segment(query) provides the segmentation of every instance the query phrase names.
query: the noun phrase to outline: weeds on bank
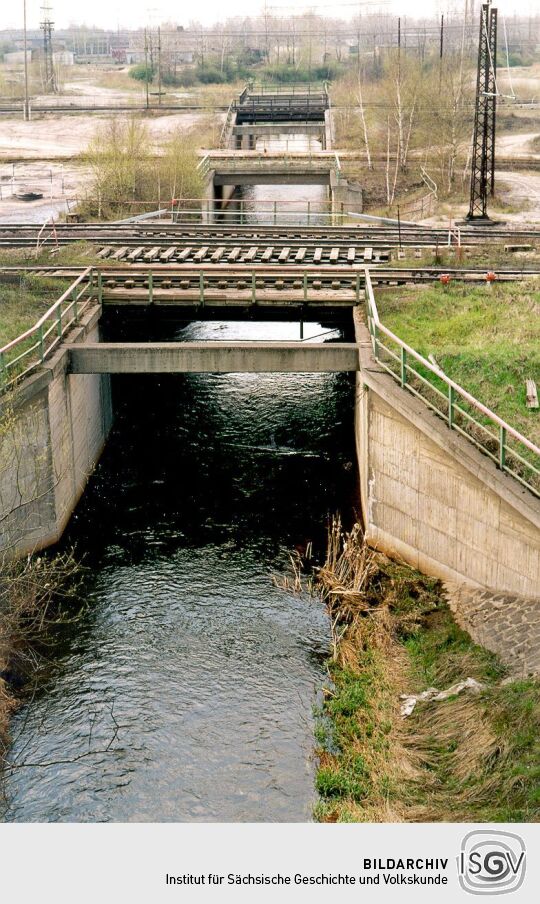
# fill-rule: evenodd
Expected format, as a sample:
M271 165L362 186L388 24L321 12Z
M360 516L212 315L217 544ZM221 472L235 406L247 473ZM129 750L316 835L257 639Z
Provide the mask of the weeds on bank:
M19 692L32 686L48 659L48 651L53 642L53 632L77 617L69 608L76 596L82 577L81 567L71 552L50 557L30 556L23 559L13 560L4 559L0 564L0 755L8 742L8 724L10 716L17 706Z
M445 602L439 583L366 548L358 524L347 535L337 519L330 528L326 563L318 573L320 589L327 603L332 623L333 652L329 665L333 686L326 696L317 730L319 765L316 781L320 799L314 814L319 821L531 821L540 818L540 684L535 678L504 684L505 668L493 654L474 644L468 635L457 626ZM480 694L449 697L447 701L419 704L408 719L401 718L399 694L419 692L434 685L442 689L465 677L474 677L485 686Z

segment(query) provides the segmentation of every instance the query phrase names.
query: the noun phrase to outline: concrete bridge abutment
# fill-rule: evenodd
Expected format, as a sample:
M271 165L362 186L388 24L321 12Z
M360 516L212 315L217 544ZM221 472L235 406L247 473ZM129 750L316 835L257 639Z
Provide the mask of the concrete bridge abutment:
M419 400L403 389L378 365L372 354L369 333L357 309L355 313L355 327L360 359L356 390L355 429L364 527L369 544L382 551L444 581L499 593L525 595L540 600L540 501L497 467L471 443L449 428Z
M14 558L50 546L59 540L102 452L113 421L110 377L104 374L79 377L68 373L69 356L66 349L61 347L34 375L28 378L14 391L2 397L0 411L0 516L2 527L0 538L0 555ZM82 319L81 324L70 336L74 342L98 341L100 309L95 308Z

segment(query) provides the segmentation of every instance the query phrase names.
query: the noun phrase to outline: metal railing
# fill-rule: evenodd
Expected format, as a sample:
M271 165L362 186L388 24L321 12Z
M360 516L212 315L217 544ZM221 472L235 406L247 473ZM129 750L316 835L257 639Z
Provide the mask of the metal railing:
M344 222L346 214L344 210L333 211L330 203L325 201L315 202L309 201L305 202L290 200L257 200L255 206L250 202L243 199L231 199L225 208L220 208L213 200L203 199L196 202L181 200L175 201L172 208L172 216L175 223L179 224L186 223L220 223L245 225L249 224L270 225L335 225L337 221Z
M211 170L210 160L208 154L205 154L202 158L197 165L197 171L203 180L206 180Z
M238 106L237 111L241 123L246 114L254 116L262 111L267 119L275 114L281 117L298 112L304 113L308 116L312 113L316 114L317 119L321 119L327 103L325 95L316 96L312 95L307 95L303 98L298 95L294 96L268 97L261 95L249 96Z
M290 83L254 82L247 85L247 94L280 94L303 95L325 95L327 91L326 83ZM244 98L247 95L243 94Z
M374 356L380 366L385 370L404 388L423 401L432 411L445 420L449 428L464 436L493 461L503 471L509 474L534 494L540 498L540 448L516 430L444 373L440 367L425 358L391 331L381 322L375 300L369 270L366 269L366 303L368 324Z
M221 132L219 140L219 148L224 149L228 148L231 140L234 122L237 106L234 99L229 106Z
M67 332L78 323L83 312L95 298L93 272L90 266L83 271L61 296L34 325L0 349L0 392L5 391L40 365L60 343Z

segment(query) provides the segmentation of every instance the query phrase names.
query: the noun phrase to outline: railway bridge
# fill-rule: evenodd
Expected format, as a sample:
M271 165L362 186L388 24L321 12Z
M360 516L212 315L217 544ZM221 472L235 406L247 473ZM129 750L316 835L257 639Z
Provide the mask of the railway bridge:
M219 151L208 151L200 162L199 170L206 184L206 196L212 203L212 211L225 207L237 188L247 185L321 185L327 187L331 209L348 199L349 187L341 172L338 154L332 152L332 124L329 98L327 86L289 86L285 87L249 84L229 108L221 134ZM285 149L274 151L258 147L260 140L277 133L285 133ZM299 134L310 146L302 151L293 143ZM353 188L351 201L359 210L359 190ZM315 151L312 147L313 138L320 145Z
M289 373L352 372L356 379L355 428L362 513L367 539L374 546L444 580L499 592L537 596L540 577L540 449L386 327L378 312L374 285L379 273L363 266L309 268L245 266L235 267L175 265L87 268L33 328L0 350L3 387L15 416L15 433L31 438L23 455L11 455L4 439L1 503L4 543L15 543L20 551L47 545L59 538L105 443L113 418L109 385L112 374L202 373L273 372ZM286 342L148 342L148 326L170 316L176 319L280 319L298 323L297 340ZM126 341L124 325L131 322L143 341ZM306 322L319 324L318 334L302 332ZM32 530L22 534L21 525L30 515ZM46 448L37 469L36 448ZM6 486L16 486L18 495L6 494Z

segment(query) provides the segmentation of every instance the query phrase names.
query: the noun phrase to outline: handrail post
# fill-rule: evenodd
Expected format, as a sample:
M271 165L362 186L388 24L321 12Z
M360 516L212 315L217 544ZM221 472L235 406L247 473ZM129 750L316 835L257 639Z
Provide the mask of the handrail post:
M308 286L308 277L307 270L304 270L303 279L303 287L304 303L307 304Z
M74 310L73 318L76 324L78 323L79 315L78 309L78 305L77 288L75 287L72 291L73 310ZM90 278L92 278L92 274L90 274Z
M255 306L256 302L256 276L255 271L252 271L251 288L252 286L252 302Z
M360 275L358 272L356 275L355 287L355 291L356 303L358 306L360 302Z
M311 215L311 203L308 199L307 206L307 223L308 227L310 225Z
M148 300L150 305L154 304L153 303L153 273L149 270L148 277Z
M274 213L273 222L274 226L276 225L277 221L277 201L274 201Z
M204 271L201 271L199 275L199 298L200 306L203 307L205 302L204 295Z
M57 334L59 338L62 336L62 308L61 303L58 307L57 312Z
M98 301L100 305L102 304L103 294L103 282L102 271L98 269L97 276L98 297Z
M407 370L406 372L407 364L407 356L406 349L401 345L401 359L400 363L401 379L401 384L402 388L405 387L407 380Z
M455 390L453 386L449 385L448 388L448 424L451 429L453 429L454 423L454 412L455 394Z
M3 352L0 350L0 385L4 384L7 380L7 366L5 361Z
M503 426L499 426L499 463L500 469L504 471L506 464L506 430Z

